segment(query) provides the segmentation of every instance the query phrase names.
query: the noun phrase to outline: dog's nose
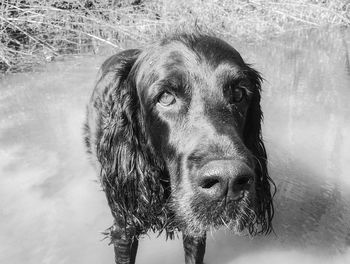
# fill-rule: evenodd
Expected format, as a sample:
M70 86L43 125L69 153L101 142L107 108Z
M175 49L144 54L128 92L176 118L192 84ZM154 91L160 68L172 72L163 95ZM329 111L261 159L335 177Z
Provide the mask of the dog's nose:
M204 194L208 196L212 199L221 199L226 197L227 199L236 201L242 199L245 191L249 191L254 182L254 173L252 169L248 167L245 163L232 160L214 160L216 161L211 161L204 166L199 171L197 178L197 187L200 193Z

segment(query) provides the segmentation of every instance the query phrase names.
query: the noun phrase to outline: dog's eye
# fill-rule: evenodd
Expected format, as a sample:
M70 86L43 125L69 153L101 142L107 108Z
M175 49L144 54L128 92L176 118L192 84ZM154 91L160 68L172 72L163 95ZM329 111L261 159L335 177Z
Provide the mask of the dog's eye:
M169 106L175 103L176 99L175 101L175 96L172 94L168 92L163 92L165 93L162 93L158 100L159 103L163 106Z
M239 102L241 102L245 95L245 91L244 88L236 87L234 89L233 87L232 94L232 101L236 103Z

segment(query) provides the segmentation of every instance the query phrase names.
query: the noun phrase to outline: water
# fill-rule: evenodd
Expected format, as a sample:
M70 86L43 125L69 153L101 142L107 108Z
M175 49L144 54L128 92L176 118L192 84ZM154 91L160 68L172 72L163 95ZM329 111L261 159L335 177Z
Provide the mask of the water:
M264 135L270 163L270 173L279 188L275 198L276 214L274 221L275 233L267 237L250 238L233 236L224 230L209 236L205 263L324 263L350 263L350 63L350 30L328 29L291 33L254 47L236 45L248 62L255 62L254 66L262 72L265 78L262 106L265 114ZM81 136L85 105L89 97L97 70L103 57L74 59L49 65L41 72L7 75L0 82L0 264L35 263L113 263L113 251L101 234L112 222L105 198L96 181L96 176L86 157ZM183 263L183 253L180 240L166 241L151 234L141 241L137 258L138 263Z

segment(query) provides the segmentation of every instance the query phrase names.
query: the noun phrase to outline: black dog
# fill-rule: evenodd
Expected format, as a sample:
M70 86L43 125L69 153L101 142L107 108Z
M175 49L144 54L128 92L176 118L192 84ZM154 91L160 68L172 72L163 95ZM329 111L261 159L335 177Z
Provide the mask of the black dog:
M246 231L251 235L270 233L273 214L272 196L269 185L273 183L268 175L266 154L261 135L260 83L262 79L258 72L245 63L238 52L224 41L214 37L198 34L176 34L146 48L123 51L109 58L102 66L100 75L88 107L86 130L86 143L99 174L115 222L110 231L115 250L115 263L135 263L139 236L149 231L165 231L171 238L177 230L183 233L186 263L202 263L205 250L206 231L226 226L235 233Z

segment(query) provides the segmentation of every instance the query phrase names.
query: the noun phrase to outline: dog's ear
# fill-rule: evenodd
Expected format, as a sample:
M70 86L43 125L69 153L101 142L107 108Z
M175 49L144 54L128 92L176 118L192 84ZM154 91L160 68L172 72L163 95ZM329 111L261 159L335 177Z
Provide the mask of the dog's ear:
M245 127L244 130L244 140L246 145L252 153L256 161L256 167L255 172L257 177L256 182L256 222L252 224L260 226L261 227L257 230L253 225L248 228L251 233L262 233L267 234L272 231L272 226L271 224L274 212L271 190L271 184L275 189L275 185L270 177L269 178L267 167L267 156L261 133L261 123L263 118L263 114L260 106L262 77L257 71L248 66L246 73L253 86L254 91L247 114Z
M94 90L100 91L101 96L95 100L96 108L100 108L100 130L96 134L96 153L100 167L101 182L109 203L112 213L119 225L126 227L134 227L138 234L145 233L149 229L162 229L165 215L163 205L165 204L164 185L162 181L165 172L163 162L153 154L152 149L146 136L142 111L134 79L138 68L135 64L140 63L138 59L140 50L127 50L112 57L105 62L101 69L101 76Z

